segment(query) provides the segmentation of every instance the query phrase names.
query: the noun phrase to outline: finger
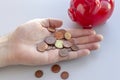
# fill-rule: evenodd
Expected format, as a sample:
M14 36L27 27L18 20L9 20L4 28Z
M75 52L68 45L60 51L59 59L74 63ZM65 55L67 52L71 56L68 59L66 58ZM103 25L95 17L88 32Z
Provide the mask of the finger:
M69 29L71 30L67 30L71 33L72 37L76 38L77 37L86 36L96 34L95 30L89 29Z
M64 57L59 57L59 61L69 60L79 58L83 56L86 56L90 54L90 51L87 49L81 49L83 50L75 51L70 52L68 56Z
M88 43L90 44L78 45L79 49L84 49L95 50L99 48L100 48L100 44L98 43Z
M103 36L99 34L95 35L91 35L77 38L73 38L73 39L76 45L77 44L85 44L89 43L98 42L102 40L103 40Z
M63 23L62 20L49 18L45 18L47 19L41 19L39 20L40 24L44 27L48 27L57 28L61 27Z

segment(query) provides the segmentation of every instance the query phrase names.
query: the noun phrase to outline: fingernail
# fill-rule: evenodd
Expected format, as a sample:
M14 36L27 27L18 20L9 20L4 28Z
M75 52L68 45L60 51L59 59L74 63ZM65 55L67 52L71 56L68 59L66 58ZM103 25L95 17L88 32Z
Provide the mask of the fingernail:
M98 35L97 34L98 38L100 41L103 40L103 35L99 34Z
M92 34L96 34L96 31L92 29L91 31L90 29L91 33Z

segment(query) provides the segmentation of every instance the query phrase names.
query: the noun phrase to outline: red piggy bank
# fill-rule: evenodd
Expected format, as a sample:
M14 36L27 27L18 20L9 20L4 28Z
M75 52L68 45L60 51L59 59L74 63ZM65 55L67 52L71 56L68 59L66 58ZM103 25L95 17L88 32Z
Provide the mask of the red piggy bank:
M68 10L68 14L72 20L76 22L82 26L84 28L90 29L91 28L99 25L105 23L107 19L111 16L114 9L114 0L71 0L70 4L70 8Z

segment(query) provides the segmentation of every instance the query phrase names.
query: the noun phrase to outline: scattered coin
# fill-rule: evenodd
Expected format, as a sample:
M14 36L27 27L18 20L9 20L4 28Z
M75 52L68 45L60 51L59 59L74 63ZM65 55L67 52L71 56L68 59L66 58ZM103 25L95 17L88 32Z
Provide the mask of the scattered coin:
M56 48L63 48L63 41L61 40L56 40L55 45Z
M54 73L58 73L61 69L61 67L57 64L56 64L51 67L51 71Z
M35 72L35 76L38 78L41 78L43 75L43 71L42 70L38 70Z
M71 48L74 52L75 51L79 50L79 47L76 45L72 45Z
M66 71L65 71L61 73L61 78L63 79L67 79L69 77L69 73Z
M63 33L60 31L58 31L54 33L54 37L59 40L59 39L63 39L64 37Z
M42 42L37 45L37 50L42 52L46 50L48 47L48 45L44 42Z
M48 31L52 32L53 33L57 30L54 28L48 27L48 29L47 27Z
M71 38L71 33L67 32L66 31L65 35L64 35L66 40L72 39Z
M56 42L56 38L52 36L49 36L45 38L45 41L46 43L51 45L55 43Z
M64 39L63 44L63 46L67 48L71 47L72 45L73 44L69 41L65 41Z
M58 52L61 57L64 57L68 56L69 52L68 49L60 49L59 52Z

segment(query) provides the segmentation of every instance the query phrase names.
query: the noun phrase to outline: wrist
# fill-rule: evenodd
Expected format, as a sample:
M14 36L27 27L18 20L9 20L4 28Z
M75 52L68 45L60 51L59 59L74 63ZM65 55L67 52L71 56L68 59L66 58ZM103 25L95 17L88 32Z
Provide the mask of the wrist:
M2 36L4 37L0 37L0 67L8 66L9 65L8 54L9 50L8 49L8 36Z

